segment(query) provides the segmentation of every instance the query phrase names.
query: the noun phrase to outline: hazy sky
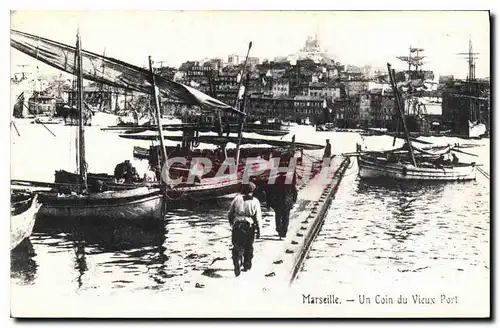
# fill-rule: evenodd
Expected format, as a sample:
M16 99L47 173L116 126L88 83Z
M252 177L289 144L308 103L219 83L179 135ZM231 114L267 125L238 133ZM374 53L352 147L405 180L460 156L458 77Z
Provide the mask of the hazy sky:
M148 54L156 61L165 61L164 65L179 67L182 62L210 57L218 57L227 60L227 55L232 53L245 54L250 40L253 44L251 56L271 59L277 56L287 56L302 47L307 36L313 36L318 30L322 46L345 64L361 65L368 64L384 67L387 62L391 62L395 68L405 68L395 56L407 55L409 46L417 46L425 49L426 60L424 68L434 70L437 75L451 74L464 79L468 70L466 61L455 53L468 51L469 34L473 42L474 51L480 53L476 70L476 77L490 76L490 37L488 12L264 12L250 11L246 12L170 11L16 11L11 16L11 27L23 31L68 44L75 45L76 27L80 28L83 49L101 54L105 47L107 55L141 66L147 63ZM13 70L20 70L16 65L26 63L35 64L30 58L11 48ZM44 70L48 67L40 63L40 68Z

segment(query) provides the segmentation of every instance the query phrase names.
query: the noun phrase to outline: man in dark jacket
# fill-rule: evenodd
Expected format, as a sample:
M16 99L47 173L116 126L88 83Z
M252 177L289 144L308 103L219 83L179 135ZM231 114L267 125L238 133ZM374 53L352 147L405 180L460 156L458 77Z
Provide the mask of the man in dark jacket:
M275 211L275 228L280 238L286 238L289 222L290 212L297 200L298 192L296 186L296 176L295 172L291 184L286 184L286 175L279 177L273 185L265 185L266 199L266 203Z
M330 140L328 139L326 139L326 144L324 152L323 158L331 158L331 147Z
M135 169L132 165L129 160L125 160L124 162L117 164L114 171L114 175L116 182L123 181L127 183L131 183L133 180L138 178L138 175Z

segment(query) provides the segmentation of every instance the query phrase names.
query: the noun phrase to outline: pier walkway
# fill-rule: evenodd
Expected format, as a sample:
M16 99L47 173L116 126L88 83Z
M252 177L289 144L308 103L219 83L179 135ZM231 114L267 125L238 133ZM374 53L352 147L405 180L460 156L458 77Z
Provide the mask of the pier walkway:
M275 230L274 215L262 218L268 224L261 224L261 238L254 241L254 256L251 270L247 272L241 272L240 276L236 278L234 273L230 247L225 254L213 254L212 264L206 268L200 268L200 275L192 282L191 287L199 288L200 292L209 289L226 289L232 285L238 289L247 289L252 286L260 291L287 287L295 278L301 267L311 244L321 227L326 211L334 197L343 175L350 162L348 158L338 156L333 158L330 168L330 172L323 171L310 181L299 189L297 202L291 212L288 233L286 238L280 240ZM324 179L324 174L327 174L327 179Z

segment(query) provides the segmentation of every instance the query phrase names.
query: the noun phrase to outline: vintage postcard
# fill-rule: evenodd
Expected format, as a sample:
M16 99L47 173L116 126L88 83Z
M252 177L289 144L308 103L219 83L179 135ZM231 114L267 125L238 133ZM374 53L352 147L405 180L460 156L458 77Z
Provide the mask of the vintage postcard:
M484 11L42 11L11 11L10 56L10 251L11 317L220 318L490 318L490 242L490 135L491 127L490 54L490 12Z

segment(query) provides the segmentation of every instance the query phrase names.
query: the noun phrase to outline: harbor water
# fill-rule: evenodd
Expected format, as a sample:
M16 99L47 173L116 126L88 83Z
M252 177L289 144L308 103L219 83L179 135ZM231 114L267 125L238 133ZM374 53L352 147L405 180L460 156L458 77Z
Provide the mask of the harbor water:
M490 265L490 181L478 173L476 181L469 182L425 185L405 184L371 184L358 180L356 160L348 169L317 238L298 278L296 285L358 286L367 281L377 281L381 284L418 284L422 287L449 284L475 283L478 287L488 286ZM170 211L166 217L164 230L149 231L133 227L111 228L86 226L76 227L52 227L35 231L23 250L11 254L11 281L14 289L63 294L124 294L136 291L155 293L166 291L180 291L196 283L201 271L219 258L230 258L230 232L226 214L231 198L196 204L190 209ZM52 182L55 169L74 171L76 161L74 152L75 128L59 125L47 126L56 136L52 135L41 125L17 121L20 137L12 128L11 139L11 178ZM86 127L86 152L90 172L112 173L115 165L126 159L132 159L133 145L149 147L150 143L119 138L117 133L101 131L98 126ZM361 137L358 133L338 132L316 132L311 126L297 126L281 140L290 140L295 133L297 142L324 143L328 137L332 144L332 154L355 151L357 143L364 141L368 149L391 148L393 139L385 136ZM442 137L425 139L439 144L472 143L484 145L466 150L479 156L475 157L459 154L460 160L482 164L485 171L489 172L489 139L471 141ZM263 235L275 235L273 212L264 208ZM145 171L147 163L133 160L140 173ZM320 152L311 152L310 156L321 156Z

